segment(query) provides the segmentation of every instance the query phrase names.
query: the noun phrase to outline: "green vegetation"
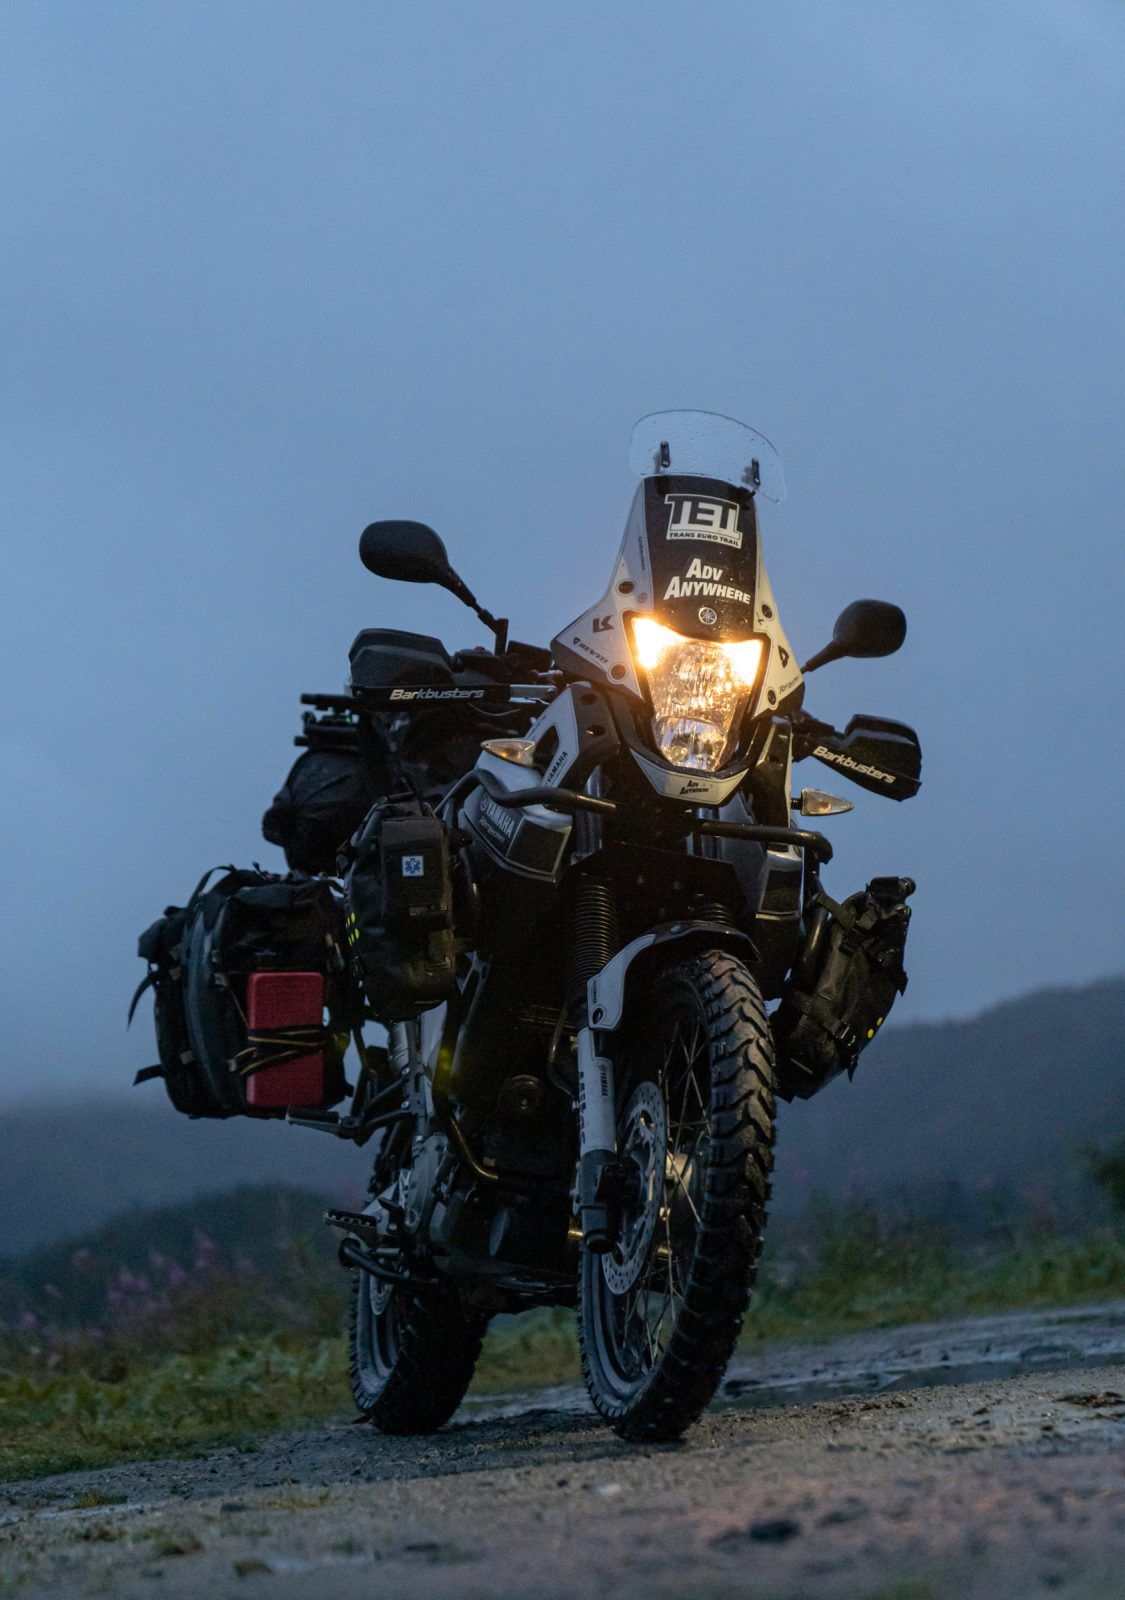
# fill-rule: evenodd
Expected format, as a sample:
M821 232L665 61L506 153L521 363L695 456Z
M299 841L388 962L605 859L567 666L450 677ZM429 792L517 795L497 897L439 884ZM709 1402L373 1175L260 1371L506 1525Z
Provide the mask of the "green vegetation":
M750 1342L772 1339L826 1340L857 1330L992 1312L1060 1306L1112 1298L1125 1293L1125 1233L1108 1228L1073 1238L1042 1225L1028 1226L1027 1231L1005 1230L1001 1237L973 1245L952 1241L937 1223L888 1224L872 1206L854 1203L841 1207L816 1207L808 1240L779 1264L776 1254L766 1268L745 1337Z
M171 1355L147 1363L140 1355L120 1376L97 1375L81 1369L37 1370L30 1364L0 1372L0 1412L5 1420L0 1445L0 1480L106 1465L112 1462L199 1452L220 1442L252 1448L254 1437L278 1427L295 1427L348 1412L342 1339L306 1339L289 1348L279 1339L242 1339L196 1355Z
M1073 1305L1125 1295L1125 1235L1109 1230L1074 1239L1041 1227L974 1247L951 1242L937 1224L888 1225L873 1207L855 1203L842 1207L818 1207L800 1230L780 1230L770 1244L742 1341L748 1354L760 1343L785 1340L821 1342L857 1331L978 1314ZM580 1377L573 1314L555 1311L514 1322L489 1337L472 1393L488 1393L575 1381Z
M12 1311L0 1333L0 1480L158 1456L198 1453L221 1443L251 1450L263 1433L352 1416L342 1332L343 1277L329 1250L264 1229L264 1265L228 1254L198 1230L180 1261L150 1249L147 1271L139 1272L135 1228L130 1266L111 1272L108 1257L87 1245L71 1251L69 1275L56 1251L49 1263L62 1288L26 1263L23 1275L2 1285L9 1309L38 1284L37 1310ZM1070 1239L1040 1224L972 1246L951 1241L934 1222L888 1223L871 1205L817 1206L801 1228L780 1227L772 1239L745 1337L746 1346L777 1339L824 1340L849 1331L988 1311L1071 1304L1118 1295L1125 1289L1125 1234L1112 1230ZM473 1392L484 1395L579 1380L573 1313L560 1310L498 1321L487 1342ZM61 1315L72 1302L84 1308L78 1320Z
M1090 1175L1102 1190L1117 1214L1125 1218L1125 1138L1121 1138L1104 1151L1096 1148L1089 1151L1087 1157Z

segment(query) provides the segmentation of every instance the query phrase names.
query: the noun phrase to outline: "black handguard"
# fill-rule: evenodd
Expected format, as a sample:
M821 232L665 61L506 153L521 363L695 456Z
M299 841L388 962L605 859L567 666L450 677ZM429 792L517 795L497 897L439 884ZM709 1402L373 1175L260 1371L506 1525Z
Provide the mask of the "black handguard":
M864 714L853 716L843 733L801 712L794 719L794 760L811 755L866 790L900 801L912 797L919 791L922 758L919 740L914 730L905 724Z

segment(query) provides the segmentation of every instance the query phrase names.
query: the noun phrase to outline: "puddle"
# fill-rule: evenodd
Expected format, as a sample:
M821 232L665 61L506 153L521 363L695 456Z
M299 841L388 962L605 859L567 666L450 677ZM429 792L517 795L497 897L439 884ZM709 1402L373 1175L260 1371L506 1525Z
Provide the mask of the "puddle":
M0 1526L27 1520L62 1521L80 1521L93 1518L104 1519L122 1514L146 1512L157 1507L158 1502L135 1502L121 1501L97 1506L67 1507L48 1507L27 1511L22 1510L0 1514Z
M768 1346L752 1356L736 1355L714 1403L721 1408L751 1409L810 1403L835 1398L1006 1378L1033 1372L1112 1364L1125 1361L1125 1300L1090 1307L1014 1313L856 1333L823 1346L790 1343ZM585 1390L572 1385L532 1391L466 1398L457 1417L460 1423L579 1414L593 1415Z

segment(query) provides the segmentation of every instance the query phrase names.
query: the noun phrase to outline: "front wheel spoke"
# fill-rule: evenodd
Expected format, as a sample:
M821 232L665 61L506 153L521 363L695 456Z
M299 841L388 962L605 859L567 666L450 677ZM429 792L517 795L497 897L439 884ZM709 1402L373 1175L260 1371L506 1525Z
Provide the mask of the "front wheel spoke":
M697 1158L704 1143L710 1141L711 1137L710 1119L705 1119L696 1128L690 1149L684 1158L684 1168L694 1173L697 1169Z
M671 1235L671 1214L670 1205L663 1209L663 1221L666 1245L668 1283L673 1299L677 1299L682 1303L684 1298L683 1294L676 1287L677 1261Z
M707 1119L708 1113L708 1105L704 1098L693 1069L690 1073L685 1089L684 1101L677 1129L679 1133L690 1125L695 1125ZM694 1094L698 1107L698 1117L692 1117L692 1124L688 1123L687 1108L688 1090L694 1090Z
M678 1040L678 1036L670 1041L665 1049L658 1079L658 1086L663 1094L667 1105L671 1077L670 1068Z
M651 1318L650 1302L648 1302L648 1283L645 1281L645 1347L648 1351L648 1360L656 1366L656 1340L653 1331L653 1318Z
M651 1348L654 1363L665 1346L661 1337L663 1332L668 1302L667 1295L662 1292L657 1305L657 1291L654 1284L647 1306ZM652 1308L656 1305L655 1314Z
M683 1042L683 1034L678 1035L684 1054L684 1084L678 1125L682 1126L686 1116L688 1093L694 1079L695 1063L698 1057L700 1041L700 1032L698 1019L693 1020L691 1049Z
M670 1292L665 1292L662 1296L659 1310L659 1314L654 1332L654 1343L658 1349L663 1349L661 1338L664 1328L666 1315L671 1304L671 1297ZM670 1278L666 1272L665 1276L670 1286Z
M680 1172L677 1159L674 1155L669 1157L669 1163L675 1182L678 1186L691 1211L693 1217L698 1228L702 1226L701 1219L693 1200Z
M632 1299L632 1305L629 1319L627 1339L628 1346L642 1366L647 1363L651 1364L651 1346L649 1338L646 1314L641 1302L644 1291L643 1283L638 1281Z
M638 1282L634 1296L631 1322L634 1330L634 1344L636 1345L638 1334L640 1341L637 1351L638 1359L642 1365L651 1364L651 1352L646 1315L642 1305L643 1283Z
M630 1330L635 1318L636 1303L638 1295L638 1289L635 1284L631 1289L626 1291L622 1304L622 1338L624 1346L628 1349L630 1342Z

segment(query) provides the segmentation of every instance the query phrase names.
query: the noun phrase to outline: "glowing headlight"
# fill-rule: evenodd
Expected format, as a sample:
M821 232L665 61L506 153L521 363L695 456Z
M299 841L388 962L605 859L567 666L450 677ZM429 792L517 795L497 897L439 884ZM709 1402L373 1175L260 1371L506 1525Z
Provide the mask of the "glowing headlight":
M634 617L632 627L635 660L646 674L654 712L653 725L658 748L670 764L687 769L713 771L721 766L738 716L757 677L762 655L761 640L718 642L688 639L650 617Z

